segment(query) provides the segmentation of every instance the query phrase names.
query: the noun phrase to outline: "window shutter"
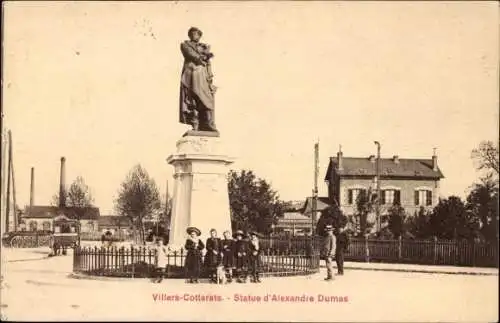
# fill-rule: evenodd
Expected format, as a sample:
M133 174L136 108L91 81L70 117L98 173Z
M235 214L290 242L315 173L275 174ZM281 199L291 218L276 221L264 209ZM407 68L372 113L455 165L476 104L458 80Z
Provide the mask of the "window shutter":
M399 190L395 190L394 195L394 204L397 205L401 205L401 192Z
M385 190L381 190L380 193L380 204L386 204L386 197L385 199L386 193L385 195L386 191Z
M419 191L414 191L414 199L415 205L419 205Z
M353 191L354 190L350 189L348 191L348 204L353 204Z
M430 190L426 192L426 196L427 202L426 200L426 205L432 205L432 190L431 192Z

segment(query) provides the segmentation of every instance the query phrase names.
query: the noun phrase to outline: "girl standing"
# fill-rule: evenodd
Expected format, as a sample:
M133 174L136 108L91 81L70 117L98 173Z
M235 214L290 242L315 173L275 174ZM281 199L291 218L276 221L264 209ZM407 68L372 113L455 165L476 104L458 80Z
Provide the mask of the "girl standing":
M224 234L224 238L221 242L222 246L222 259L224 268L226 272L228 283L232 282L234 262L234 240L232 239L231 234L229 231L225 231Z
M221 240L217 236L217 232L215 229L211 229L210 232L211 237L207 239L206 243L206 247L205 264L209 274L209 278L214 282L216 282L216 273L217 267L221 261Z

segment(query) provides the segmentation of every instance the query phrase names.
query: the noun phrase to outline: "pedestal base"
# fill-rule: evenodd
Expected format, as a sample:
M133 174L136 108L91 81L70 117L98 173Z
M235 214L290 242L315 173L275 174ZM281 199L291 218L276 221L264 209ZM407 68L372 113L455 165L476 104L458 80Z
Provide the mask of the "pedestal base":
M197 227L202 233L201 237L204 243L209 236L209 232L212 228L216 229L220 238L225 230L231 231L231 221L227 180L228 166L234 161L226 155L220 153L220 141L219 137L193 136L188 134L180 139L177 143L177 153L170 156L166 161L175 167L174 180L175 178L171 225L168 245L171 250L182 250L187 237L186 229L191 226Z

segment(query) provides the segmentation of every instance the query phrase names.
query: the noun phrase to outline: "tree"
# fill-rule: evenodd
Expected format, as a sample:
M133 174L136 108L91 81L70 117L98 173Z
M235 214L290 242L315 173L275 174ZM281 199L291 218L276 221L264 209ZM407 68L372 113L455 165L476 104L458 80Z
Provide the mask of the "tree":
M472 238L474 235L477 222L466 209L463 201L458 196L451 196L446 199L441 199L432 212L429 222L429 228L432 235L446 239L464 239Z
M365 236L373 226L373 223L369 223L368 218L369 214L374 211L375 204L374 201L372 191L371 189L367 190L361 190L358 195L356 199L356 212L354 216L355 220L359 226L359 233L361 236Z
M424 239L429 237L433 234L429 230L429 223L430 215L428 211L427 211L422 205L417 213L416 211L413 217L407 217L405 223L406 231L415 237L419 239Z
M94 200L91 194L89 187L81 176L78 176L72 183L69 188L69 189L64 191L65 196L66 206L76 208L85 208L93 206ZM51 205L55 206L59 206L59 192L54 194L51 201Z
M348 221L347 217L343 213L337 205L332 205L327 208L321 212L321 216L318 220L316 227L316 235L325 235L325 229L326 225L332 225L336 229L343 227L345 227Z
M499 235L498 227L499 219L499 193L498 182L494 179L492 174L489 174L481 179L479 183L474 184L466 199L466 209L473 214L471 216L476 218L479 224L479 232L485 240L494 242L498 241Z
M283 216L285 207L284 203L280 200L278 195L264 179L257 178L251 170L241 170L240 172L230 171L229 174L228 186L231 214L232 230L242 229L243 230L255 230L268 235L272 230L272 225L277 223L279 217Z
M136 165L131 169L126 178L122 183L119 189L118 196L115 202L115 208L120 215L126 216L130 219L134 226L134 233L139 229L141 243L145 244L145 236L144 219L150 217L159 210L161 205L159 192L154 179L150 178L146 170L140 165Z
M492 174L498 177L499 173L499 148L497 143L496 147L492 141L482 141L477 148L472 150L471 157L476 163L477 170L485 170L488 174Z
M395 238L399 238L404 232L404 225L406 217L406 213L404 208L399 205L394 205L388 209L388 228L394 237Z
M78 221L81 226L81 220L89 210L89 208L93 207L94 199L91 194L89 187L81 176L78 176L72 183L69 188L70 189L64 191L65 196L66 206L70 208L66 212L71 211L73 217L78 220ZM59 207L59 192L53 196L52 201L52 205Z

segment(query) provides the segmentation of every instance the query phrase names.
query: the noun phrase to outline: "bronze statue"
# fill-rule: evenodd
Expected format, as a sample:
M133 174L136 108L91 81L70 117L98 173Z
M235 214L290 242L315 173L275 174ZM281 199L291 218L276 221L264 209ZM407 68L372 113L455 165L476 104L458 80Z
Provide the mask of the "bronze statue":
M195 27L191 27L188 32L189 39L181 43L181 51L184 57L184 63L181 77L180 100L180 123L192 125L194 131L202 131L217 132L214 120L214 95L216 88L213 84L213 77L210 60L214 55L211 53L209 45L201 43L202 31Z

